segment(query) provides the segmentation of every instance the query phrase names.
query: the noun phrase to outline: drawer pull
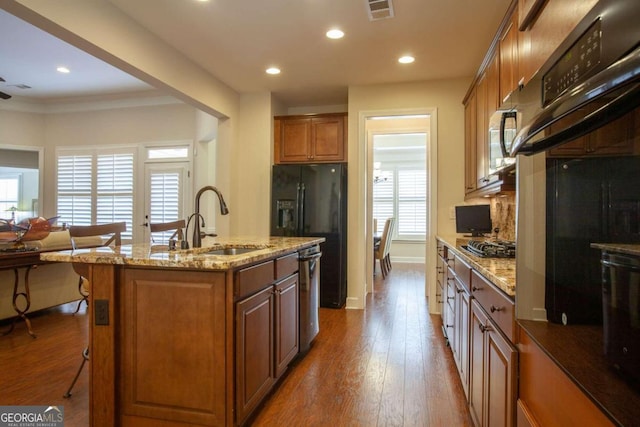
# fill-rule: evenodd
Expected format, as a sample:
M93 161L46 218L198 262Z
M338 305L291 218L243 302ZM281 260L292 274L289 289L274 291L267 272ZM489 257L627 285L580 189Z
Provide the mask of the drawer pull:
M456 291L459 295L459 293L463 293L464 291L464 289L456 289Z
M474 292L482 290L483 288L478 287L474 286L472 287L472 291L474 291Z
M482 333L485 333L486 331L490 331L492 330L491 326L487 325L483 325L482 323L479 323L479 328Z
M453 300L456 298L454 297L447 297L447 300Z
M497 307L493 305L491 305L490 310L491 313L503 311L505 310L505 307Z

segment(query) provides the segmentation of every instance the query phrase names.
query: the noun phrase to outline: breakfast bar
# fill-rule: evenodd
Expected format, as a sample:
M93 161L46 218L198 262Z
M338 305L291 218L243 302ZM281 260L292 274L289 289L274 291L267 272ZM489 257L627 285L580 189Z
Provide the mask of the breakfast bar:
M325 239L309 237L283 238L251 238L205 239L204 247L187 250L156 250L148 244L86 249L41 254L42 261L68 262L88 268L90 296L90 421L92 426L152 426L164 421L173 425L242 425L249 419L298 353L299 318L298 313L298 251L321 243Z

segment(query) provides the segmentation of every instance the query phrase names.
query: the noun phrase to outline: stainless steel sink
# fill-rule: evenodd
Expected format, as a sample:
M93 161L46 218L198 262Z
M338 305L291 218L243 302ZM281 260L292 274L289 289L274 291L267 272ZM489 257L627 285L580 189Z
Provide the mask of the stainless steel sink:
M244 248L228 247L226 248L218 249L205 252L202 254L211 255L237 255L260 250L265 248Z

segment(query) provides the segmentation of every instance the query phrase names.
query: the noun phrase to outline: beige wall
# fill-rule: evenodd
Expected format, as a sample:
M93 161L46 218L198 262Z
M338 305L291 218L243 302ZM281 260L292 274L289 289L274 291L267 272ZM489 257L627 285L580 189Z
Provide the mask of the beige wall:
M231 235L268 236L270 231L270 193L272 146L272 126L273 119L271 94L267 92L247 94L240 96L240 105L238 119L239 125L237 142L233 150L232 162L234 167L232 190L234 205L229 206L232 218Z
M470 83L470 78L388 85L358 86L349 87L349 203L348 306L352 308L364 308L368 277L366 273L365 260L368 255L366 233L366 199L365 170L366 160L363 145L366 141L362 128L363 115L373 115L377 112L395 110L435 110L437 114L437 123L432 123L432 133L431 138L437 152L437 178L436 212L431 212L437 219L436 229L431 231L427 243L427 283L431 308L435 312L435 276L431 277L435 267L431 268L431 264L435 258L435 234L454 234L455 228L452 220L448 219L447 206L459 203L464 199L464 114L462 99Z

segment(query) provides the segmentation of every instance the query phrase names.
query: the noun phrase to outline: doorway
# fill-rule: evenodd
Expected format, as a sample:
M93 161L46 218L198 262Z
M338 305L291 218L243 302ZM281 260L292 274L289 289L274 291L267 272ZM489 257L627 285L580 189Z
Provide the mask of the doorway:
M435 168L431 145L432 115L425 111L408 113L402 112L392 112L388 114L368 115L365 119L365 128L367 143L367 197L366 208L367 230L367 245L371 244L367 265L367 293L374 292L373 284L374 270L380 275L380 268L373 256L373 243L375 235L383 232L385 219L391 216L396 217L396 229L392 236L391 257L397 261L416 263L423 263L426 269L429 237L434 223L432 217L435 187L431 177L435 177ZM429 294L425 281L425 295Z

